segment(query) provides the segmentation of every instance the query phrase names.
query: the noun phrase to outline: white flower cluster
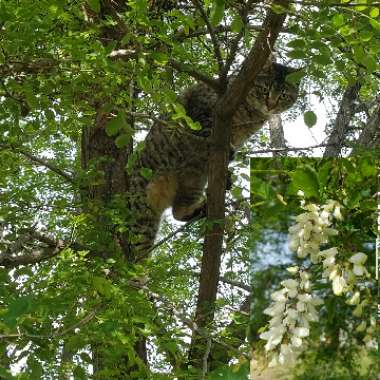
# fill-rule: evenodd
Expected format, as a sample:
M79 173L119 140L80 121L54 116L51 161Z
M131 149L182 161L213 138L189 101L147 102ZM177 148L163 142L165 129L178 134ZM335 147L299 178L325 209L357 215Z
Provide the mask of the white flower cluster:
M356 253L349 258L348 262L342 264L336 263L336 256L338 253L337 247L333 247L319 252L319 256L322 260L324 271L322 275L325 279L327 276L332 283L333 291L335 295L339 296L352 290L356 282L356 278L364 275L369 276L368 270L364 267L364 264L367 259L367 255L361 252Z
M356 280L356 276L368 275L368 272L364 266L367 257L364 253L359 252L350 257L349 263L336 263L336 256L339 250L335 247L320 251L320 246L329 242L329 237L338 234L337 230L331 227L333 219L342 220L341 205L336 200L329 200L323 205L309 204L305 205L305 201L302 199L301 204L305 212L296 217L297 224L289 228L289 246L291 250L297 253L298 257L304 258L310 255L310 260L315 264L322 261L324 270L323 277L332 281L332 286L334 294L339 296L353 289ZM303 195L301 191L300 195Z
M321 207L315 204L311 204L303 205L303 209L307 211L295 217L297 223L289 228L289 248L293 251L297 253L298 257L305 258L309 255L312 262L316 264L319 260L318 254L319 254L320 245L328 242L330 236L337 235L338 231L330 227L332 223L332 218L341 219L340 206L338 202L331 200Z
M274 302L268 308L264 310L264 313L272 317L269 323L269 330L260 334L260 338L267 341L265 347L266 351L274 351L271 356L270 367L280 364L288 363L294 363L298 355L302 350L303 339L309 335L309 321L318 321L318 315L315 306L324 303L318 297L314 297L309 293L311 289L310 276L306 271L299 270L298 267L292 267L287 270L294 274L298 274L299 279L288 279L281 282L283 288L273 293L271 297Z
M296 225L289 227L289 247L301 258L309 257L313 264L322 263L324 271L322 277L327 278L331 281L334 294L341 295L352 291L352 297L348 300L347 304L356 306L353 312L354 316L361 317L363 308L366 304L366 300L360 302L360 292L355 290L356 276L370 275L364 266L367 256L361 252L355 253L345 262L337 262L336 257L338 253L337 246L320 251L320 246L329 242L330 237L338 234L337 230L331 227L333 219L342 220L341 207L337 201L329 200L325 205L307 204L302 198L301 205L305 212L296 217ZM272 317L269 323L269 329L261 334L260 338L267 341L265 347L266 351L273 351L269 366L294 362L302 349L302 339L309 335L309 321L318 321L318 315L315 306L323 304L323 300L310 294L311 289L310 276L305 270L301 270L297 267L292 267L287 270L294 275L298 274L298 280L290 279L280 282L284 287L271 295L273 302L264 312ZM371 342L373 326L368 327L364 321L357 328L357 331L366 331L365 342ZM300 192L299 196L303 197L304 193Z

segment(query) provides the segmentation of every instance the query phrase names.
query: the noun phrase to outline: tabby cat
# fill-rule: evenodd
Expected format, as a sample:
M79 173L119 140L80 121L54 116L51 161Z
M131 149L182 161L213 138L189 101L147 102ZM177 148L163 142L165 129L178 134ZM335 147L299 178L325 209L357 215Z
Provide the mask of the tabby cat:
M210 139L212 124L212 115L217 96L213 89L204 84L198 84L187 90L182 96L180 100L189 116L195 121L201 123L202 129L197 132L178 126L174 128L167 122L155 123L146 138L145 145L136 162L131 177L131 209L135 218L131 223L132 242L136 259L147 257L155 238L163 211L171 206L174 218L180 221L187 221L191 219L204 208L205 200L203 192L207 182L207 173ZM257 131L261 128L271 114L283 112L292 106L296 100L299 86L286 82L286 76L297 69L271 62L256 79L247 97L239 107L233 119L231 142L231 150L236 151Z

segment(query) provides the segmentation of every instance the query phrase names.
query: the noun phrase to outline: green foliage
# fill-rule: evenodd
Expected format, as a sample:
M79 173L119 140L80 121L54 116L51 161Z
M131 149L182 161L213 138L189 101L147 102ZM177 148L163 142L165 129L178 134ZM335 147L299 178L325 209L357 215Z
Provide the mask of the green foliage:
M10 0L0 2L1 49L0 56L0 225L6 236L0 242L0 254L8 253L8 242L18 244L14 252L18 255L46 248L47 244L28 236L29 229L38 228L49 236L79 245L76 249L66 248L49 260L12 269L0 266L0 334L9 337L0 341L0 377L7 379L55 379L59 377L62 361L68 352L68 366L75 379L90 378L91 350L100 345L105 365L101 378L122 378L125 368L114 364L127 361L135 370L135 378L171 379L184 371L178 368L185 361L188 348L188 329L173 312L179 310L190 321L195 306L202 249L201 241L205 228L201 223L193 225L156 250L152 259L142 267L127 264L120 249L121 236L127 232L127 221L133 218L122 194L112 194L107 202L91 197L108 180L96 159L88 163L88 170L83 169L82 135L100 132L95 128L96 120L105 116L103 127L122 155L133 143L134 152L127 158L126 175L130 172L143 146L137 133L150 127L154 119L165 115L165 122L199 131L200 125L189 118L176 96L196 80L186 72L177 71L170 65L173 59L209 77L217 77L218 67L213 44L203 15L186 2L128 1L124 2L40 0ZM242 182L233 188L229 201L242 207L238 210L228 209L223 269L227 280L248 283L248 268L258 262L255 253L261 239L284 244L272 231L286 231L290 221L283 213L291 215L298 211L292 188L301 186L308 198L324 200L337 195L344 205L348 221L344 228L345 237L369 253L368 243L375 237L373 186L374 167L370 157L359 161L321 161L313 171L306 160L299 169L289 161L284 167L274 164L269 177L252 176L253 200L252 223L248 226ZM325 1L323 7L293 6L288 19L287 34L278 40L279 55L301 60L303 70L288 76L289 81L313 81L319 92L339 100L344 86L360 77L363 98L372 100L378 88L380 41L379 8L368 3L355 7L330 6L336 1ZM222 58L228 57L237 33L245 32L238 46L238 58L231 69L235 70L257 36L256 28L246 27L241 16L241 2L204 1L204 9L218 37ZM281 280L282 265L255 274L255 310L262 310L268 295L259 289L270 289ZM218 298L216 316L224 322L226 311L238 309L247 292L224 283ZM236 351L219 350L215 354L225 365L214 373L235 378L248 371L246 365L225 367L231 359L238 359ZM154 347L150 374L135 353L134 346L140 336L147 337ZM156 307L145 292L130 286L129 279L143 278L149 274L149 289L162 298ZM244 342L245 326L241 321L234 340L229 329L218 329L215 333L238 348ZM248 17L256 26L262 22L265 8L259 2ZM26 363L13 377L8 368L22 360ZM311 127L316 123L315 115L307 110L304 122ZM253 313L254 337L262 318ZM154 174L147 167L141 174L148 179ZM176 228L164 225L162 237ZM115 164L105 157L100 162L113 168ZM257 170L267 170L266 165L256 162ZM178 361L178 367L170 365L170 357ZM311 108L302 97L303 110ZM118 57L115 52L123 51L128 55ZM34 158L45 160L48 166L37 162ZM274 11L281 13L285 9L275 6ZM69 182L59 171L74 179ZM83 195L89 185L91 194Z
M225 366L214 371L210 373L210 375L206 378L209 380L217 380L221 379L230 380L246 380L249 373L249 363L248 361L244 361L243 363L229 367L230 366Z

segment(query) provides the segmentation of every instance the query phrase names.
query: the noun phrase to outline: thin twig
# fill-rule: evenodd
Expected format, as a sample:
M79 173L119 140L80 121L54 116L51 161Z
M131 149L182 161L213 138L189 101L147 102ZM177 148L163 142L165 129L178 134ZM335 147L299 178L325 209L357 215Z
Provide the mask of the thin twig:
M86 324L94 318L99 307L97 307L78 322L67 328L62 330L57 330L57 332L50 334L46 335L28 334L19 333L9 334L0 334L0 340L2 339L21 338L44 339L50 339L54 338L61 337L69 332L74 330L79 327Z
M199 2L198 0L192 0L192 2L199 11L202 17L205 22L212 41L214 50L215 57L217 61L219 67L219 71L222 72L224 64L223 61L220 48L219 42L213 27L211 24L209 19L205 11L202 6Z
M205 28L200 28L198 29L193 31L187 34L186 35L184 31L181 31L174 35L172 38L180 42L186 39L203 36L204 35L208 34L208 30ZM213 29L215 33L220 33L231 32L231 25L220 25ZM249 24L245 26L249 30L260 32L262 29L262 25L253 25ZM285 34L293 34L288 28L284 27L283 26L280 33Z
M67 181L71 183L74 183L74 178L69 174L63 170L59 168L50 162L46 160L39 157L33 155L25 150L18 147L12 147L13 151L20 153L31 161L47 168L62 177Z
M250 7L252 4L254 0L249 0L251 1L248 1L244 8L242 12L241 18L244 25L239 32L232 42L230 51L228 55L222 71L220 75L222 77L220 78L225 78L228 74L228 72L234 60L239 47L239 43L245 32L246 26L247 28L248 18L248 14Z
M188 74L192 77L196 79L205 83L216 91L219 90L219 86L218 81L198 71L193 69L192 67L182 63L173 59L170 59L168 63L175 69L178 71L183 72Z
M364 6L368 5L373 6L379 6L380 2L370 3L371 4L354 2L350 3L348 2L346 3L333 3L329 4L313 1L292 0L288 2L295 4L297 4L307 6L313 6L326 8L327 7L349 7Z
M147 255L148 254L160 246L164 244L179 233L185 230L196 221L201 219L205 216L199 215L198 215L174 231L169 234L154 245L147 251Z
M279 152L296 151L301 151L319 148L322 148L333 145L331 144L322 144L324 143L316 145L305 147L296 147L276 148L269 148L267 149L257 150L250 152L249 158L258 158L256 157L251 156L252 154L271 153Z

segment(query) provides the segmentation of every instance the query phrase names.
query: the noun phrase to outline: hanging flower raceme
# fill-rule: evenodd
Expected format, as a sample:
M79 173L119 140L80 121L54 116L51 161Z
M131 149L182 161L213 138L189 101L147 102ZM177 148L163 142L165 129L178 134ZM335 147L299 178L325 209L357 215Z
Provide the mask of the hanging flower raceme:
M297 269L299 267L292 267L287 270L293 274L297 275L298 279L288 279L281 282L283 288L275 292L271 296L273 303L263 312L272 317L269 323L269 327L268 331L262 333L259 337L267 341L265 348L267 352L272 350L271 359L269 366L274 366L278 364L293 363L302 350L303 339L309 335L309 321L317 321L318 315L315 306L321 304L322 300L310 294L311 287L310 276L306 271Z
M293 251L297 253L298 257L303 258L310 256L311 262L316 263L319 261L318 254L321 245L328 242L330 236L337 235L338 231L330 227L332 223L332 218L335 213L341 217L339 206L339 213L335 212L338 206L336 201L329 201L331 202L321 207L315 204L303 204L302 208L306 211L295 218L297 223L289 228L289 248Z
M328 200L325 205L307 204L303 198L303 193L299 192L301 198L301 207L306 211L296 217L296 224L289 228L289 248L296 253L299 258L309 258L313 264L322 264L323 268L322 278L328 278L332 283L332 288L335 295L349 294L350 296L346 303L354 306L353 315L358 317L362 315L366 300L360 302L360 291L355 288L357 277L370 276L364 265L368 256L361 252L356 253L350 257L348 261L339 256L339 252L337 247L320 250L321 246L330 242L330 237L338 234L337 230L331 227L334 219L339 221L343 219L341 212L341 205L336 200ZM261 334L260 338L267 341L265 348L271 355L269 366L294 362L303 348L303 340L309 336L310 329L309 322L318 321L318 313L315 306L323 304L322 300L311 293L310 273L295 266L288 268L288 272L294 275L297 279L288 279L281 282L282 288L271 295L273 303L263 312L272 317L269 323L269 329ZM372 332L372 326L368 327L363 321L357 328L357 332L366 331L365 342L371 342Z

